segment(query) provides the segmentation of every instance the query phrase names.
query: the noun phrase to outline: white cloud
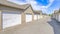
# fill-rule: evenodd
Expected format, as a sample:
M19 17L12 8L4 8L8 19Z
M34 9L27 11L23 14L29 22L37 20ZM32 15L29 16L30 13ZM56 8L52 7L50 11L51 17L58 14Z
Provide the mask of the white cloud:
M50 3L46 6L45 7L47 8L51 6L54 1L55 0L49 0Z
M34 5L38 3L34 0L26 0L27 2L28 3L32 5Z
M54 10L53 8L53 12L55 10L59 10L59 8L55 8Z
M32 8L35 10L40 10L40 8L38 7L40 7L36 1L34 0L26 0L30 5L31 3Z
M53 2L55 0L50 0L48 1Z
M51 6L54 1L55 0L49 0L49 4L47 6L43 6L39 5L38 4L35 0L26 0L26 2L16 1L18 0L13 0L13 3L14 2L21 5L29 3L27 4L31 4L34 10L44 10L42 11L47 12L47 9ZM42 1L43 1L44 0L42 0ZM12 1L12 0L11 0L11 1Z
M38 5L38 3L34 0L25 0L32 5L33 9L37 10L41 10L44 9L45 11L45 9L50 7L52 4L54 0L49 0L50 3L46 6L42 6ZM42 1L43 1L44 0L42 0Z
M54 0L48 0L51 2L46 6L42 6L38 5L38 3L34 0L26 0L26 2L23 2L19 0L20 1L16 0L8 0L10 1L21 5L29 3L30 4L34 7L32 8L38 8L38 7L41 8L46 8L50 7ZM42 0L42 1L43 1L44 0ZM39 7L39 6L40 6L41 7Z

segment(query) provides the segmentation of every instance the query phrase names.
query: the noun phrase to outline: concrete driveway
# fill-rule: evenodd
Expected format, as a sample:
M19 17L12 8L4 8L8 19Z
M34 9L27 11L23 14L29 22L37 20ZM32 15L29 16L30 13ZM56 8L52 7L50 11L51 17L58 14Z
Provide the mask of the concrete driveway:
M56 23L58 22L53 21L50 17L45 17L41 19L33 22L34 23L30 23L23 27L24 28L20 28L19 29L20 25L15 27L16 28L11 27L11 29L5 31L1 31L0 34L55 34L56 29L55 29L56 26L58 28ZM55 22L55 24L53 23ZM58 31L58 30L57 29L57 31ZM55 26L55 27L54 27L54 26Z

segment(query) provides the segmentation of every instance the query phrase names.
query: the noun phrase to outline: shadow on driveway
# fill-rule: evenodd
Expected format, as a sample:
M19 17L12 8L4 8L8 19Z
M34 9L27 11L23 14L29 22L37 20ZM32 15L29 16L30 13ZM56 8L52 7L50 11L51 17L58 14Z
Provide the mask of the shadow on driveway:
M60 34L60 23L56 21L56 20L51 18L50 22L49 20L48 23L49 24L53 27L54 33L55 34Z

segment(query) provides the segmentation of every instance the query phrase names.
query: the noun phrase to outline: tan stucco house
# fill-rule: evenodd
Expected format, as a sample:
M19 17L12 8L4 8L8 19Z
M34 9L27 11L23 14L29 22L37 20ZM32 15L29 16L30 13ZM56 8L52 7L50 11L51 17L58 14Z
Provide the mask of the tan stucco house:
M32 11L31 5L26 4L26 5L19 5L11 2L9 2L5 0L0 0L0 30L7 27L10 27L15 25L18 25L18 24L25 24L27 22L33 21L33 11ZM29 17L30 16L30 17ZM29 18L30 18L30 19ZM29 20L28 20L29 19Z
M34 15L33 10L30 4L28 7L24 12L25 18L24 16L25 20L24 20L26 23L34 21L33 17L34 19Z
M52 18L53 18L59 22L60 22L60 10L55 10L52 16Z
M40 15L40 11L35 11L34 9L34 20L39 20L41 16Z
M37 20L40 19L40 12L38 11L35 12L32 8L31 5L28 4L25 4L25 5L19 5L8 1L6 0L0 0L0 30L7 28L7 27L15 26L15 25L20 25L20 24L23 24L23 25L29 23L29 22L33 22L36 19ZM38 15L36 16L36 15ZM36 18L37 17L37 18Z

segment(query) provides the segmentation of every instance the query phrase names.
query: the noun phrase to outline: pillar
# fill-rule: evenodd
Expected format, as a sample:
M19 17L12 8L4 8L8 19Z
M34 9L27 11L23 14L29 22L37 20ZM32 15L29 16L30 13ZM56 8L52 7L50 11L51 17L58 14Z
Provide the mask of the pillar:
M21 16L22 24L26 24L26 18L25 13L22 13L22 18Z
M32 21L34 21L34 14L32 14Z
M0 10L0 32L2 29L2 12Z
M38 19L38 13L37 15L37 21Z

